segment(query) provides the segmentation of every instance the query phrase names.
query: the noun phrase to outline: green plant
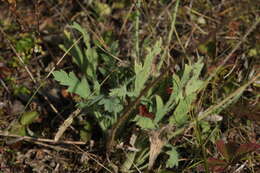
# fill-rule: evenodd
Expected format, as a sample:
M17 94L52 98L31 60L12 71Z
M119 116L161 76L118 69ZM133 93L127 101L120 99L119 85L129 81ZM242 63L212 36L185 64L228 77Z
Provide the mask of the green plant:
M114 145L116 133L120 132L125 127L120 127L123 123L126 127L128 122L134 122L142 129L144 141L135 143L136 147L140 145L142 155L136 151L133 153L126 153L126 159L121 169L130 172L132 167L138 165L151 169L158 155L162 152L168 155L168 160L166 163L166 167L178 166L178 148L169 143L170 139L183 131L187 126L192 127L198 123L206 130L206 126L202 124L201 120L210 114L214 113L218 113L240 96L245 87L249 85L252 80L219 103L209 108L200 116L193 118L192 113L195 109L194 104L200 91L205 87L212 76L205 81L201 79L200 75L204 65L202 57L198 57L197 62L185 64L183 69L174 74L169 73L169 67L165 70L161 69L163 64L164 58L160 59L156 70L162 74L153 74L153 67L156 56L160 55L165 56L165 51L162 51L162 41L160 38L153 46L147 47L146 55L144 59L139 61L135 61L131 70L132 73L124 73L126 76L118 75L124 70L114 64L115 59L108 53L103 57L104 52L100 47L100 43L91 43L89 34L78 24L75 23L71 26L82 34L84 41L83 45L77 45L73 48L69 52L73 59L73 62L77 64L81 71L81 75L76 76L72 71L68 73L62 70L53 72L54 79L58 81L63 85L68 87L69 92L77 94L82 97L82 102L77 105L81 108L85 108L87 115L94 116L103 132L106 135L110 129L111 132L107 139L108 143L107 148L110 152L110 147ZM64 51L67 51L69 46L74 40L68 32L64 32L67 38L67 42L61 46ZM97 68L100 62L104 63L108 69ZM140 104L139 113L132 111ZM166 91L171 85L170 91L168 96ZM149 158L149 164L143 162ZM174 128L179 128L177 131L173 132ZM160 81L162 85L155 85ZM102 77L105 80L101 81Z
M147 54L143 64L136 61L134 65L134 76L129 76L129 82L125 82L118 88L111 88L110 92L102 91L100 89L100 83L97 77L97 66L99 57L96 48L91 46L88 34L78 24L74 23L71 27L83 33L85 48L81 49L78 45L70 52L74 61L84 73L80 80L73 72L67 73L62 70L53 72L54 78L63 85L68 86L68 91L80 95L84 100L84 106L92 110L91 114L95 116L101 128L104 132L116 122L118 115L122 110L126 101L126 97L130 97L132 99L137 98L145 87L148 81L149 81L153 78L151 73L152 69L152 64L155 57L161 53L161 47L162 41L160 40L151 48L147 48ZM165 94L165 88L160 91L156 92L157 87L152 87L145 96L143 96L141 100L145 105L147 100L150 104L148 108L155 112L155 117L152 119L142 116L135 116L133 121L144 130L149 129L155 130L167 125L176 126L181 126L187 122L189 118L189 113L192 109L192 104L196 98L199 90L203 86L203 81L199 79L199 76L203 66L202 59L199 59L199 61L192 65L185 65L184 71L178 75L174 74L166 80L171 81L172 89L172 93L164 99L159 94ZM171 146L171 150L166 152L166 153L170 155L170 161L174 158L172 153L176 153ZM68 33L66 33L68 39L71 39ZM169 162L168 166L173 166ZM64 45L62 48L66 50ZM94 106L94 103L99 103Z

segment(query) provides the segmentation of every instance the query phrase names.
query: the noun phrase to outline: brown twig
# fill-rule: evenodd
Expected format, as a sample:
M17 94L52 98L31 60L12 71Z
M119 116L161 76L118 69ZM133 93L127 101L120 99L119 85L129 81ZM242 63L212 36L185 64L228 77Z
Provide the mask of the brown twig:
M41 138L37 138L28 136L21 136L13 134L11 134L7 132L0 131L0 136L8 137L17 138L17 140L34 141L43 142L57 144L67 144L80 145L84 145L87 143L80 141L65 141L59 140L61 141L56 141L52 139Z

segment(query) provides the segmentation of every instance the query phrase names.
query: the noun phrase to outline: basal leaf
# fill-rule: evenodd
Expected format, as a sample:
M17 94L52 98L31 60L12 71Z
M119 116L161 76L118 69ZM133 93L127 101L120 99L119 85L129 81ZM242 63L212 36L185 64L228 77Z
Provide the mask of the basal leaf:
M87 82L86 78L83 78L78 84L70 86L68 89L69 92L72 92L77 94L86 99L90 96L91 93L88 82Z
M124 162L120 167L120 171L125 172L130 172L130 169L134 163L136 154L138 153L136 152L129 152L127 153L126 154L126 160Z
M202 58L201 58L197 61L199 62L196 62L193 66L193 73L192 78L198 79L202 69L204 65L202 61Z
M93 92L95 92L95 95L100 95L100 88L101 86L99 82L97 81L99 80L95 80L93 83Z
M69 53L72 57L73 62L77 64L80 68L81 69L82 69L82 65L84 61L84 56L82 51L78 44L77 44L71 48L69 52ZM63 45L59 45L60 48L65 52L69 51L68 50L75 41L72 37L70 33L65 30L64 32L66 40L65 41Z
M186 95L190 95L192 93L197 91L202 87L204 82L200 80L199 81L199 76L203 67L202 59L198 59L200 60L192 66L193 68L192 67L192 72L189 74L191 75L189 80L186 85L185 89L186 89L185 91Z
M75 75L74 73L70 73L69 76L65 71L61 70L59 71L54 71L53 74L55 80L60 82L61 85L69 86L72 83L77 83L78 81L78 80Z
M86 46L83 48L80 47L79 44L77 44L71 48L69 52L73 59L73 62L77 64L81 70L87 77L89 80L89 78L92 80L96 80L96 74L98 59L98 55L96 51L96 49L91 47L89 35L85 29L83 28L78 24L74 22L73 25L70 26L74 29L75 29L80 32L83 36L84 42ZM67 51L69 48L75 41L68 32L65 31L65 34L67 39L64 45L60 46L64 51Z
M174 98L177 102L178 100L183 98L182 88L181 79L179 78L180 77L174 74L173 77L172 82L173 82L172 86L173 84L173 89L174 93L173 91L170 97L169 102L168 104L167 102L167 105L173 101Z
M189 81L192 76L191 71L192 73L192 66L185 64L185 66L183 74L181 78L181 86L185 86L188 81Z
M170 117L170 123L176 123L179 125L181 125L187 121L188 117L188 113L192 107L191 108L192 103L196 98L197 93L196 92L202 87L203 83L203 81L199 80L199 76L203 66L203 65L201 58L198 62L193 65L187 65L186 63L185 67L181 80L179 76L178 76L174 74L173 77L173 88L172 86L173 91L168 102L166 104L167 106L171 103L179 103L178 104L176 108L172 117ZM173 98L174 100L176 102L173 102ZM169 101L172 99L170 103ZM174 104L171 105L174 106Z
M109 116L102 114L99 112L95 111L94 114L98 121L96 122L98 122L100 127L103 131L104 132L106 132L107 129L113 125L111 124L114 124L116 120L117 119L114 119Z

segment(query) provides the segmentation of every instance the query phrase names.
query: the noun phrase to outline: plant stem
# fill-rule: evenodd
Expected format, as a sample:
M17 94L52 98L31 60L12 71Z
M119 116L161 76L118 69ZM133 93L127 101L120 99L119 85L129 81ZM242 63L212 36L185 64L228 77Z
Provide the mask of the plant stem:
M139 45L140 47L139 42L139 30L140 14L139 10L141 6L141 0L137 0L136 9L136 13L135 28L135 46L136 62L139 63L140 63L140 52Z
M166 47L161 58L161 60L158 66L158 69L160 69L166 57L166 55L168 55L169 50L169 46L171 42L173 33L174 32L176 19L178 9L179 5L179 1L181 0L177 0L175 5L174 12L173 11L171 26L167 40Z

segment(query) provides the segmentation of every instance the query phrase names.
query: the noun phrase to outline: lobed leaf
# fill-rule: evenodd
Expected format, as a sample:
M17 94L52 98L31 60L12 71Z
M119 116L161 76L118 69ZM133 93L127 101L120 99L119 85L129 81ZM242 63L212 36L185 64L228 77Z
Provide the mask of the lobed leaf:
M176 147L171 147L171 150L170 150L165 153L169 155L168 161L167 159L166 166L167 168L171 168L175 166L178 166L178 163L179 155L175 148Z
M135 62L135 66L134 66L136 77L135 82L135 86L134 90L135 96L138 96L140 92L144 87L145 84L149 77L151 73L152 64L154 59L161 51L161 46L162 42L160 38L159 42L158 40L152 50L150 49L148 49L148 53L145 59L144 64L145 65L140 64L137 62Z
M111 113L116 113L120 112L123 108L122 104L121 104L119 99L117 98L105 98L101 100L100 99L99 105L104 105L105 110Z
M68 75L65 71L61 70L59 71L54 71L53 74L55 80L60 82L60 84L68 87L68 90L69 92L77 94L83 98L85 98L85 99L89 97L91 93L89 85L86 79L87 78L84 78L80 81L75 75L73 72L70 72Z

